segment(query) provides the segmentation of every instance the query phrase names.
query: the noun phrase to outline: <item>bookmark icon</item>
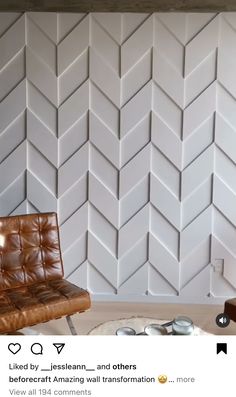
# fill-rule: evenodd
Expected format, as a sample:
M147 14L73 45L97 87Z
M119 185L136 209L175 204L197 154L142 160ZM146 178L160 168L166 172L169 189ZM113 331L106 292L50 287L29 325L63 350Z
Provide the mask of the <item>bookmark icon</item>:
M217 343L216 346L216 353L218 354L222 352L227 355L227 343Z

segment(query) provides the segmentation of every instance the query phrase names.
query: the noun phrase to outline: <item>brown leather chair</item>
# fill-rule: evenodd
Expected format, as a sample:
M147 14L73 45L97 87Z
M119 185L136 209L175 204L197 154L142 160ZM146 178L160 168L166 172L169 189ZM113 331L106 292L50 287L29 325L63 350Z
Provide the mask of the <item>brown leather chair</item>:
M231 320L235 322L236 322L236 298L233 298L226 300L224 306L224 313L228 315L230 319Z
M63 266L60 248L58 222L56 213L44 213L0 218L0 334L10 333L22 328L66 316L72 334L76 334L70 315L88 310L90 306L90 297L87 291L63 279Z

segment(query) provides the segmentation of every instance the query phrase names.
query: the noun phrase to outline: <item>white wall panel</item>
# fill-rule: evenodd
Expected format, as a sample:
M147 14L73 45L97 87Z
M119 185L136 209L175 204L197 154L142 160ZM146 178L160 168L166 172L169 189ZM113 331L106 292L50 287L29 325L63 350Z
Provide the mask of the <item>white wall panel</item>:
M216 301L236 294L236 108L235 39L236 13L224 14L201 13L111 14L103 13L81 14L25 13L0 13L0 215L40 211L58 211L66 278L85 287L97 298L134 300L179 301Z

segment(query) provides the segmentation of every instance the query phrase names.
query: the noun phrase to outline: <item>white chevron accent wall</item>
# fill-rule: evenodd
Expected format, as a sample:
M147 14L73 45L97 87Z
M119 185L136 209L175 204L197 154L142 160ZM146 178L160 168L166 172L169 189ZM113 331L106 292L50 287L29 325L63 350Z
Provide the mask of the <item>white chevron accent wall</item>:
M236 40L236 13L165 13L147 14L93 13L89 14L35 13L0 13L0 216L22 213L56 211L59 218L65 274L69 280L88 289L95 299L141 301L184 302L219 302L230 296L236 296Z

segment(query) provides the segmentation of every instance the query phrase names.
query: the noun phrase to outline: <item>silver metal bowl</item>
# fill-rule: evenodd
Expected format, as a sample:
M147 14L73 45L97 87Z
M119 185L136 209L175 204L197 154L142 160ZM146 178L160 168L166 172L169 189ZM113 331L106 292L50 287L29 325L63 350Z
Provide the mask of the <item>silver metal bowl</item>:
M120 327L122 328L118 328L116 331L116 335L121 336L127 335L126 336L136 335L136 331L132 328L128 327Z
M146 326L145 325L144 331L146 334L150 336L155 335L167 335L167 330L164 326L157 324L150 324Z

